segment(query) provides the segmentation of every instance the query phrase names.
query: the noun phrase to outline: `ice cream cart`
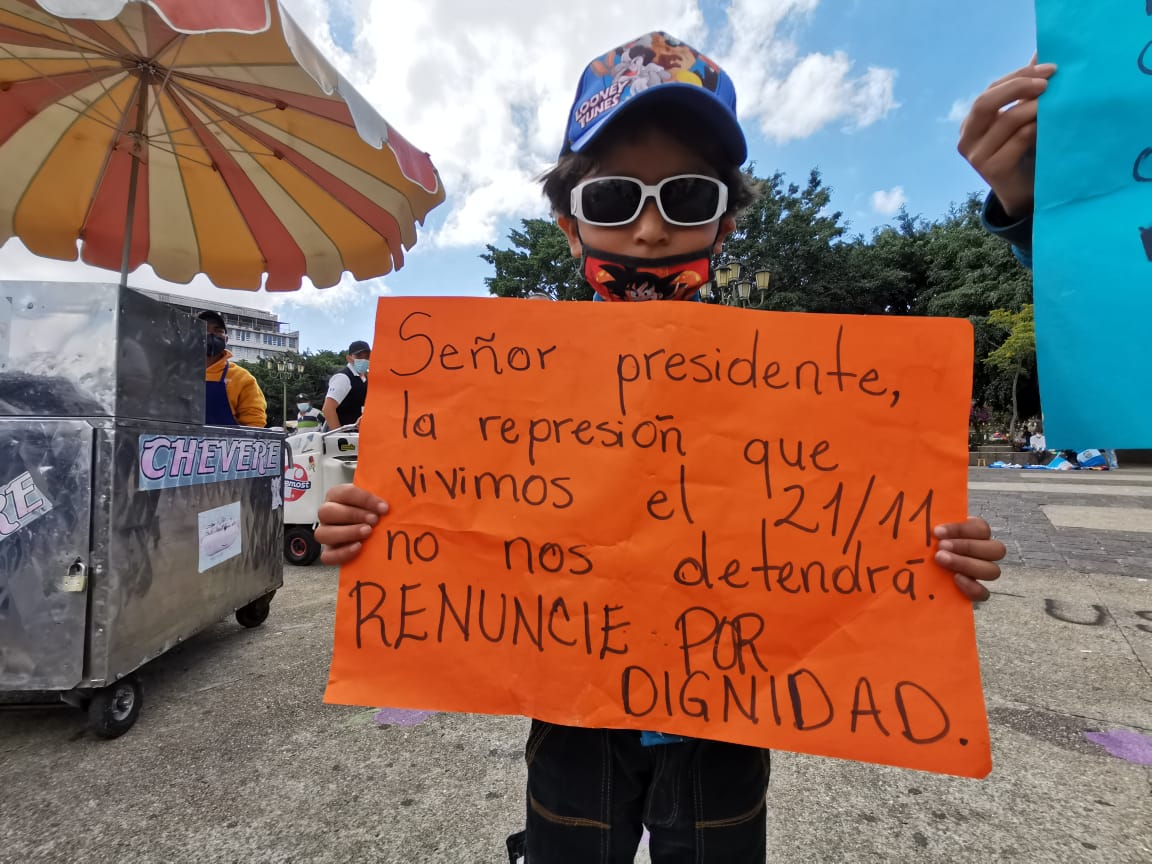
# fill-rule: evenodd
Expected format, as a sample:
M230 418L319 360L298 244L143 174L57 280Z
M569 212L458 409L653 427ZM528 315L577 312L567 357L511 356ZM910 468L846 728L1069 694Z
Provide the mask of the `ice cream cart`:
M232 612L241 626L256 627L267 618L274 593L282 583L282 485L285 454L282 434L257 428L204 426L205 335L203 323L133 290L114 285L0 282L0 693L50 693L87 710L92 730L105 738L120 735L134 724L142 702L136 669Z
M331 486L353 482L358 456L359 423L329 431L305 431L289 437L286 442L291 463L285 468L284 497L284 557L290 563L300 566L312 564L320 555L321 548L314 535L318 511Z

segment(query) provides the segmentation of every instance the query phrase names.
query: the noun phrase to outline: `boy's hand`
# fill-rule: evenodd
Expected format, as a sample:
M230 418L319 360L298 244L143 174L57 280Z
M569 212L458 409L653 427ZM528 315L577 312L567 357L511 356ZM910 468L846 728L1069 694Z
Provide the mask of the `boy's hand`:
M352 484L342 484L331 488L318 511L319 526L315 529L315 539L324 546L320 560L325 564L344 564L355 558L361 550L363 541L371 534L373 527L388 510L388 504L373 494Z
M1017 219L1027 216L1033 207L1035 179L1035 152L1037 136L1038 99L1047 89L1049 79L1056 71L1055 64L1037 64L1034 57L1028 65L992 83L975 101L961 128L958 150L989 185L1010 217Z
M991 529L987 522L980 518L970 517L966 522L944 524L936 527L933 532L938 541L938 550L935 555L936 564L953 571L956 585L965 596L973 602L985 600L990 596L988 589L979 583L998 579L1001 572L999 565L995 563L1006 555L1005 543L991 539Z

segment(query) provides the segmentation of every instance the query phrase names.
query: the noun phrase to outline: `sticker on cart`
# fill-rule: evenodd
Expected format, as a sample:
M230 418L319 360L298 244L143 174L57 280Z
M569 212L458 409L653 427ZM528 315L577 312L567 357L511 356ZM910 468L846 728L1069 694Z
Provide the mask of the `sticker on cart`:
M39 490L29 472L25 472L0 487L0 541L7 538L53 509L51 501Z
M221 438L188 436L141 435L139 439L139 489L144 491L222 482L232 480L271 477L279 478L281 467L281 442L249 438Z
M241 554L242 549L241 514L241 502L234 503L198 513L199 533L199 573Z
M271 484L271 511L279 510L283 505L282 494L282 484L279 478L272 478L270 482Z
M285 471L284 482L284 499L288 502L293 502L301 498L311 487L308 471L302 465L296 464Z

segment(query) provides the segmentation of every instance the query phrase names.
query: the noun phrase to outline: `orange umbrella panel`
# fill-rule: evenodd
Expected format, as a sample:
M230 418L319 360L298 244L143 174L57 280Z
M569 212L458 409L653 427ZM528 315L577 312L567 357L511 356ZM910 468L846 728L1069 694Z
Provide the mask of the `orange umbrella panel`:
M15 235L36 255L75 261L79 241L84 262L128 273L147 261L162 279L184 284L201 272L219 287L294 291L305 275L320 288L336 284L346 270L359 280L382 275L403 265L403 252L416 242L416 227L445 196L432 160L397 133L329 66L277 4L258 0L199 0L194 4L164 0L0 0L0 243Z

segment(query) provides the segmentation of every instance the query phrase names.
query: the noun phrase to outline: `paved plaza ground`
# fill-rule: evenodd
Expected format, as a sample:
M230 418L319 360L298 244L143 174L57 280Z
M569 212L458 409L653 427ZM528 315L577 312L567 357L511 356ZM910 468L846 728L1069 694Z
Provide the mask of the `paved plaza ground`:
M33 707L0 712L0 862L461 862L502 862L504 836L522 825L526 719L381 711L321 704L327 672L337 572L318 566L288 569L267 625L251 632L224 621L145 668L146 708L135 728L120 740L101 742L87 734L79 711ZM768 837L771 862L1096 862L1142 864L1152 863L1152 472L1054 473L973 469L970 509L988 519L1010 550L1004 577L976 615L995 766L987 780L976 781L786 753L774 753Z

